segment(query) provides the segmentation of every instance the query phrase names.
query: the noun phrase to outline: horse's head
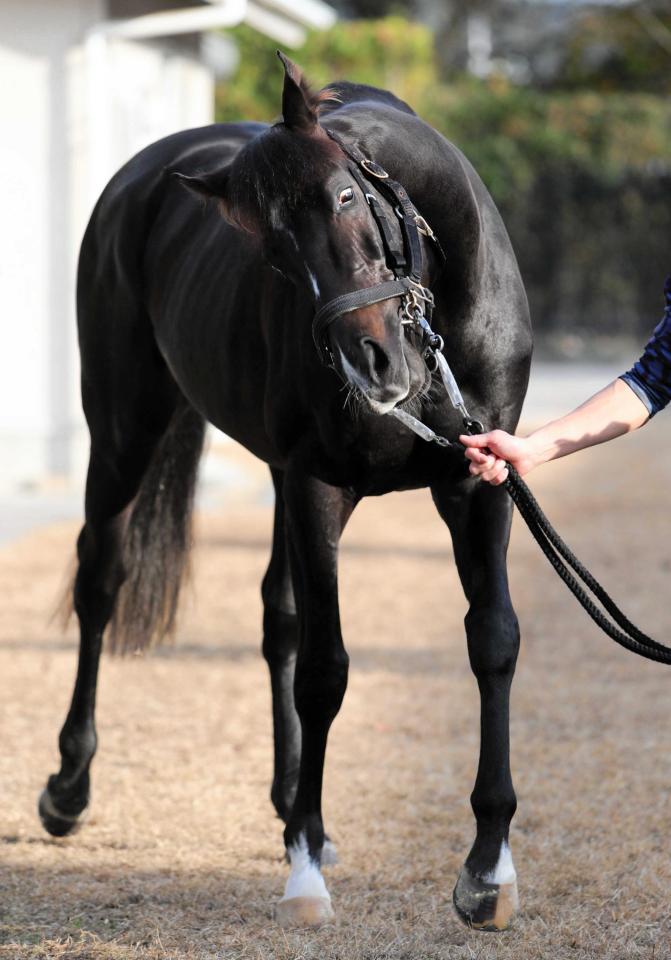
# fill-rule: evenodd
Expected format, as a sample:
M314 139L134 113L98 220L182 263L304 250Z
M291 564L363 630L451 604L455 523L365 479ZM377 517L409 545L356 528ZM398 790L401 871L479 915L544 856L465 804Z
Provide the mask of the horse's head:
M223 215L235 225L257 236L268 262L296 285L318 310L345 294L369 289L394 279L380 227L371 212L371 195L385 217L390 244L403 251L402 227L390 201L375 185L353 175L352 162L319 123L320 108L334 96L328 90L312 95L297 67L280 54L285 70L282 104L283 119L247 143L226 167L200 177L182 177L191 188L219 199ZM317 350L325 353L341 378L365 400L373 411L383 413L427 388L431 379L417 343L405 336L401 322L399 295L334 315L317 342Z

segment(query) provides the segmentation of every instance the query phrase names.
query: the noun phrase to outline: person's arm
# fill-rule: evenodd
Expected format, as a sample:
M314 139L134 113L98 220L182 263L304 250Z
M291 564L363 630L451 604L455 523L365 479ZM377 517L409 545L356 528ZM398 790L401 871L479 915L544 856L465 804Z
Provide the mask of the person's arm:
M671 277L668 277L664 288L666 307L664 315L647 344L643 354L632 368L566 416L547 424L525 438L518 438L499 430L473 437L461 436L460 440L467 447L466 455L471 461L470 472L495 485L507 480L506 460L512 464L521 475L548 461L614 438L638 428L671 402Z
M642 400L624 380L616 379L572 412L543 426L526 437L516 437L500 430L474 436L461 435L459 439L466 447L466 455L471 462L470 473L497 486L507 479L506 461L512 464L521 476L537 466L587 447L604 442L638 428L648 420L650 412Z

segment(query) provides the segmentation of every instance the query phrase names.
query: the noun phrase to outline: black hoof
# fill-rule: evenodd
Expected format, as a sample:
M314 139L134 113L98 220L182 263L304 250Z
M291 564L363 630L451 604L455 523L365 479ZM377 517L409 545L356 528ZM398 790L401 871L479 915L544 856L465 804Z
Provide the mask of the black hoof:
M519 906L516 880L506 884L488 883L472 876L465 866L459 875L453 894L453 902L458 916L468 926L474 929L491 932L501 932L509 928L512 923Z
M68 814L58 809L54 803L46 787L41 793L38 803L38 811L42 824L49 834L55 837L63 837L76 831L83 821L83 811L78 814Z

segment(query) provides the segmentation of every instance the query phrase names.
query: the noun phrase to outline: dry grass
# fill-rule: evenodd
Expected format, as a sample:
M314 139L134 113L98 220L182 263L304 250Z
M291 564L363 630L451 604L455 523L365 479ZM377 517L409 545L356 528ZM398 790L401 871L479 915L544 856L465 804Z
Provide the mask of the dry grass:
M56 740L70 694L75 655L73 627L64 638L47 621L76 532L67 524L34 534L0 553L0 578L4 599L0 629L1 790L0 957L105 960L170 958L244 960L497 960L671 957L669 833L671 827L670 672L618 650L588 623L517 523L512 550L511 582L523 630L523 646L513 697L513 771L520 802L512 834L523 908L515 930L500 936L471 933L458 923L451 908L451 888L473 833L468 797L474 776L478 734L476 687L468 668L461 621L466 608L455 576L448 537L424 492L364 503L346 534L341 576L345 635L352 656L351 687L330 739L325 794L327 825L339 847L341 863L327 874L338 917L335 925L316 932L283 933L271 922L271 910L284 885L280 826L267 801L271 759L268 682L259 651L259 582L267 557L270 516L267 506L239 502L234 510L200 519L194 598L185 605L177 646L146 658L103 662L99 702L100 753L95 763L91 819L77 836L53 841L40 830L35 811L37 793L56 764ZM669 425L664 420L611 447L549 467L534 478L533 487L566 537L643 626L668 641L671 552L668 523Z

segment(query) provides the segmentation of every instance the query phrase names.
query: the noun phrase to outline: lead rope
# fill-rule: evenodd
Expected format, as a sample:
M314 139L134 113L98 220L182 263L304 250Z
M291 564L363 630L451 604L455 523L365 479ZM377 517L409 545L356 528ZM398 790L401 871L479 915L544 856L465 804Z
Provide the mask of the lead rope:
M612 639L624 648L645 658L658 662L671 664L671 649L649 637L629 621L598 581L573 553L549 522L530 490L512 465L507 464L508 477L503 485L548 561L593 621ZM462 415L465 432L471 434L484 432L483 424L469 416L457 383L442 352L436 351L435 358L444 386L452 404ZM460 443L441 436L405 410L395 409L389 413L425 441L435 443L444 448L451 447L464 453L466 448ZM588 590L595 596L610 616L613 622L597 607ZM570 572L569 567L574 571L578 579Z

